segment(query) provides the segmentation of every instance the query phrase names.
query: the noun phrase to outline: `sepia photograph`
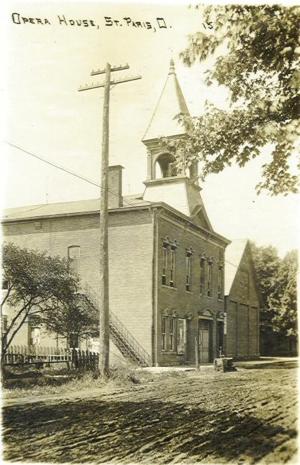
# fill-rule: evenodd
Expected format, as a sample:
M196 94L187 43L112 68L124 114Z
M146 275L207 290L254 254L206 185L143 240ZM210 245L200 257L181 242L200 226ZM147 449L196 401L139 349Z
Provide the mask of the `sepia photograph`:
M3 101L3 132L1 168L1 328L2 462L9 464L66 464L153 465L176 464L281 465L298 463L298 333L297 298L299 237L300 59L300 6L295 3L252 2L146 1L13 0L6 3L1 13L3 39L1 90Z

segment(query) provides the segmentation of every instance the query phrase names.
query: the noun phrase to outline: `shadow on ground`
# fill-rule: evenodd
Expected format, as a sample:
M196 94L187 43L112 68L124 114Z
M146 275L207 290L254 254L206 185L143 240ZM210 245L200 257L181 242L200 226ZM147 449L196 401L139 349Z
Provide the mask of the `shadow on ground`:
M175 403L150 400L140 402L124 401L107 402L95 400L83 400L79 401L47 405L40 403L24 406L4 407L3 423L4 459L10 461L54 462L59 463L67 462L78 463L88 462L99 463L111 461L166 464L172 461L200 462L209 457L225 462L235 461L240 458L250 463L255 462L273 450L275 446L294 437L297 432L293 429L286 429L266 423L252 416L233 411L229 412L221 409L213 410Z

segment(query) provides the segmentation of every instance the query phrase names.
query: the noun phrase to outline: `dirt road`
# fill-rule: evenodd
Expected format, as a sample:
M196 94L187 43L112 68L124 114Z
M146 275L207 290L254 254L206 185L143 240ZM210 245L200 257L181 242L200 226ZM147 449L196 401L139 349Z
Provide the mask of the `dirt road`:
M135 385L129 390L120 390L114 393L102 392L95 396L69 399L50 398L46 401L5 406L3 420L4 459L9 461L95 463L103 462L156 464L171 463L259 463L285 463L296 460L296 404L297 398L296 363L290 361L255 369L246 369L224 374L211 371L153 375L143 384Z

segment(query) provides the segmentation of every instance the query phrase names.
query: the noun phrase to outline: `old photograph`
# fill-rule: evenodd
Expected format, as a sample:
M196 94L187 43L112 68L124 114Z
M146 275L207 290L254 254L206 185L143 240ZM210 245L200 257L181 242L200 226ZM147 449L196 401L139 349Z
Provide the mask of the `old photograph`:
M1 305L2 459L5 463L190 465L201 464L298 464L297 442L298 352L297 291L299 233L299 157L300 7L295 4L168 1L38 1L8 1L1 14L4 36L1 89L4 100L1 211Z

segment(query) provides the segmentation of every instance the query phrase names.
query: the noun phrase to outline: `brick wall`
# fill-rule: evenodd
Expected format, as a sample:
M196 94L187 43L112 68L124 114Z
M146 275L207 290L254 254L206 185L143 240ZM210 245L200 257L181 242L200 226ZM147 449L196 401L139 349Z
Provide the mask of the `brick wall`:
M217 313L224 310L224 300L218 300L217 289L219 250L222 258L224 251L224 244L214 243L187 222L183 223L174 222L174 218L165 214L159 218L157 237L158 244L157 251L157 275L158 287L157 312L158 336L157 341L158 363L162 365L168 365L188 362L195 363L195 339L197 335L199 315L203 312L210 310L212 314L212 318L216 320ZM187 350L187 356L179 355L174 352L162 350L162 339L161 330L162 318L164 314L174 315L178 318L187 318L188 333ZM163 259L162 246L163 240L167 235L171 241L177 240L178 245L176 252L176 271L174 287L162 285L162 277ZM212 296L208 297L206 291L200 296L200 255L203 253L213 258L214 262L212 267L213 277ZM186 290L186 251L189 247L193 249L192 260L192 275L190 292ZM212 332L212 356L216 356L216 321L214 321Z
M151 216L148 211L136 210L135 211L111 212L109 216L110 309L115 313L147 351L151 354L152 304L152 268L153 246L153 229ZM3 240L10 241L19 246L47 252L51 255L57 255L67 258L69 246L80 246L80 258L78 270L82 280L87 283L96 293L99 276L99 218L97 214L69 216L39 219L38 222L30 220L3 224ZM51 345L47 334L44 344ZM22 335L22 343L16 339L19 344L27 342Z

